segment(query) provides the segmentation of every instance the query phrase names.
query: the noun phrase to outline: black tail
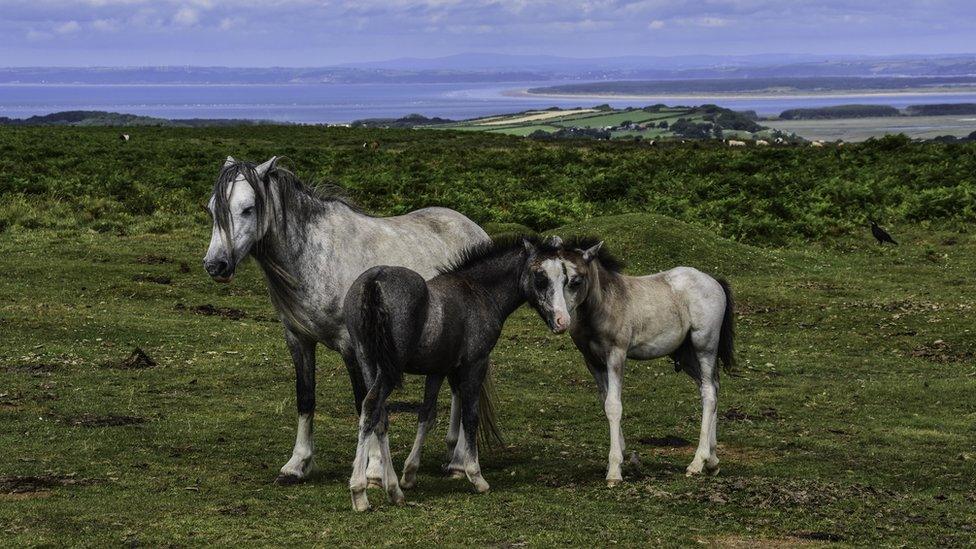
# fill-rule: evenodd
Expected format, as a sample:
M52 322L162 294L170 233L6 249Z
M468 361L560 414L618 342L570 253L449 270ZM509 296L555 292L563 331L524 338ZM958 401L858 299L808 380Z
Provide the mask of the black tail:
M376 378L383 381L387 388L399 388L402 383L403 372L398 360L396 360L397 354L392 332L390 317L384 301L377 281L375 277L364 283L361 304L361 321L362 349L368 364L375 369Z
M718 351L718 358L722 362L723 370L727 372L734 371L736 363L734 352L734 311L735 307L731 289L727 281L723 279L717 279L724 292L726 299L726 304L720 333L720 337Z
M497 423L497 418L494 403L496 397L492 375L493 367L490 362L481 388L479 402L479 423L478 428L480 441L482 445L488 448L492 448L497 444L504 447L504 441Z

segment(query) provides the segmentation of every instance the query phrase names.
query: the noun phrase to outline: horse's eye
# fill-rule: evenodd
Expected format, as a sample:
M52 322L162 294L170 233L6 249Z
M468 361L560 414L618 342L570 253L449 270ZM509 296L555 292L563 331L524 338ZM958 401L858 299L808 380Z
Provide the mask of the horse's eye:
M253 207L248 207L243 209L241 213L242 215L247 216L251 215L254 211L254 207L252 206Z
M574 289L579 287L582 283L584 279L580 276L574 276L568 283L569 287Z

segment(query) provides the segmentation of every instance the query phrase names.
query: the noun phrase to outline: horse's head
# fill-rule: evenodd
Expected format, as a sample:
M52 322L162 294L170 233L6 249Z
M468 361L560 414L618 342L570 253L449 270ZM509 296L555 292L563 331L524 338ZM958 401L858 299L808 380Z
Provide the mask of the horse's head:
M232 280L237 266L251 251L254 245L263 238L268 229L269 188L267 181L268 173L275 168L277 156L258 166L248 163L235 161L232 157L228 157L214 186L214 191L206 208L213 218L212 236L203 264L209 275L216 281L226 283Z
M553 237L543 243L537 244L523 240L527 253L527 266L522 284L527 299L555 334L563 333L571 326L571 309L567 307L563 289L568 282L567 273L559 256L559 248L562 242L558 237Z
M563 288L563 298L566 307L570 314L574 313L578 306L586 300L590 293L594 278L599 275L593 262L600 256L600 252L603 245L603 241L586 242L587 248L583 249L573 246L568 246L560 252L561 265L565 273L566 282Z

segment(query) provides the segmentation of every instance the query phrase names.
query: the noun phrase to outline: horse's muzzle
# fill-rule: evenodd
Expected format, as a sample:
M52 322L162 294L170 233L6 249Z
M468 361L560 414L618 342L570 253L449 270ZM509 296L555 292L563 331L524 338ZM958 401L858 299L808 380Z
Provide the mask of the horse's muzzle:
M222 283L228 283L234 278L234 267L228 262L224 260L214 260L210 261L204 261L204 268L214 281Z

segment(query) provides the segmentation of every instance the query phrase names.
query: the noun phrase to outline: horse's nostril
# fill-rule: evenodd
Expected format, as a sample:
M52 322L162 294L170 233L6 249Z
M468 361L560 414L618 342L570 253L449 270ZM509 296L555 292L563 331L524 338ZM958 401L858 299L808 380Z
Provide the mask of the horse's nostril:
M207 272L212 276L218 276L223 274L227 272L228 266L228 262L223 260L215 260L213 261L205 262L204 265Z

